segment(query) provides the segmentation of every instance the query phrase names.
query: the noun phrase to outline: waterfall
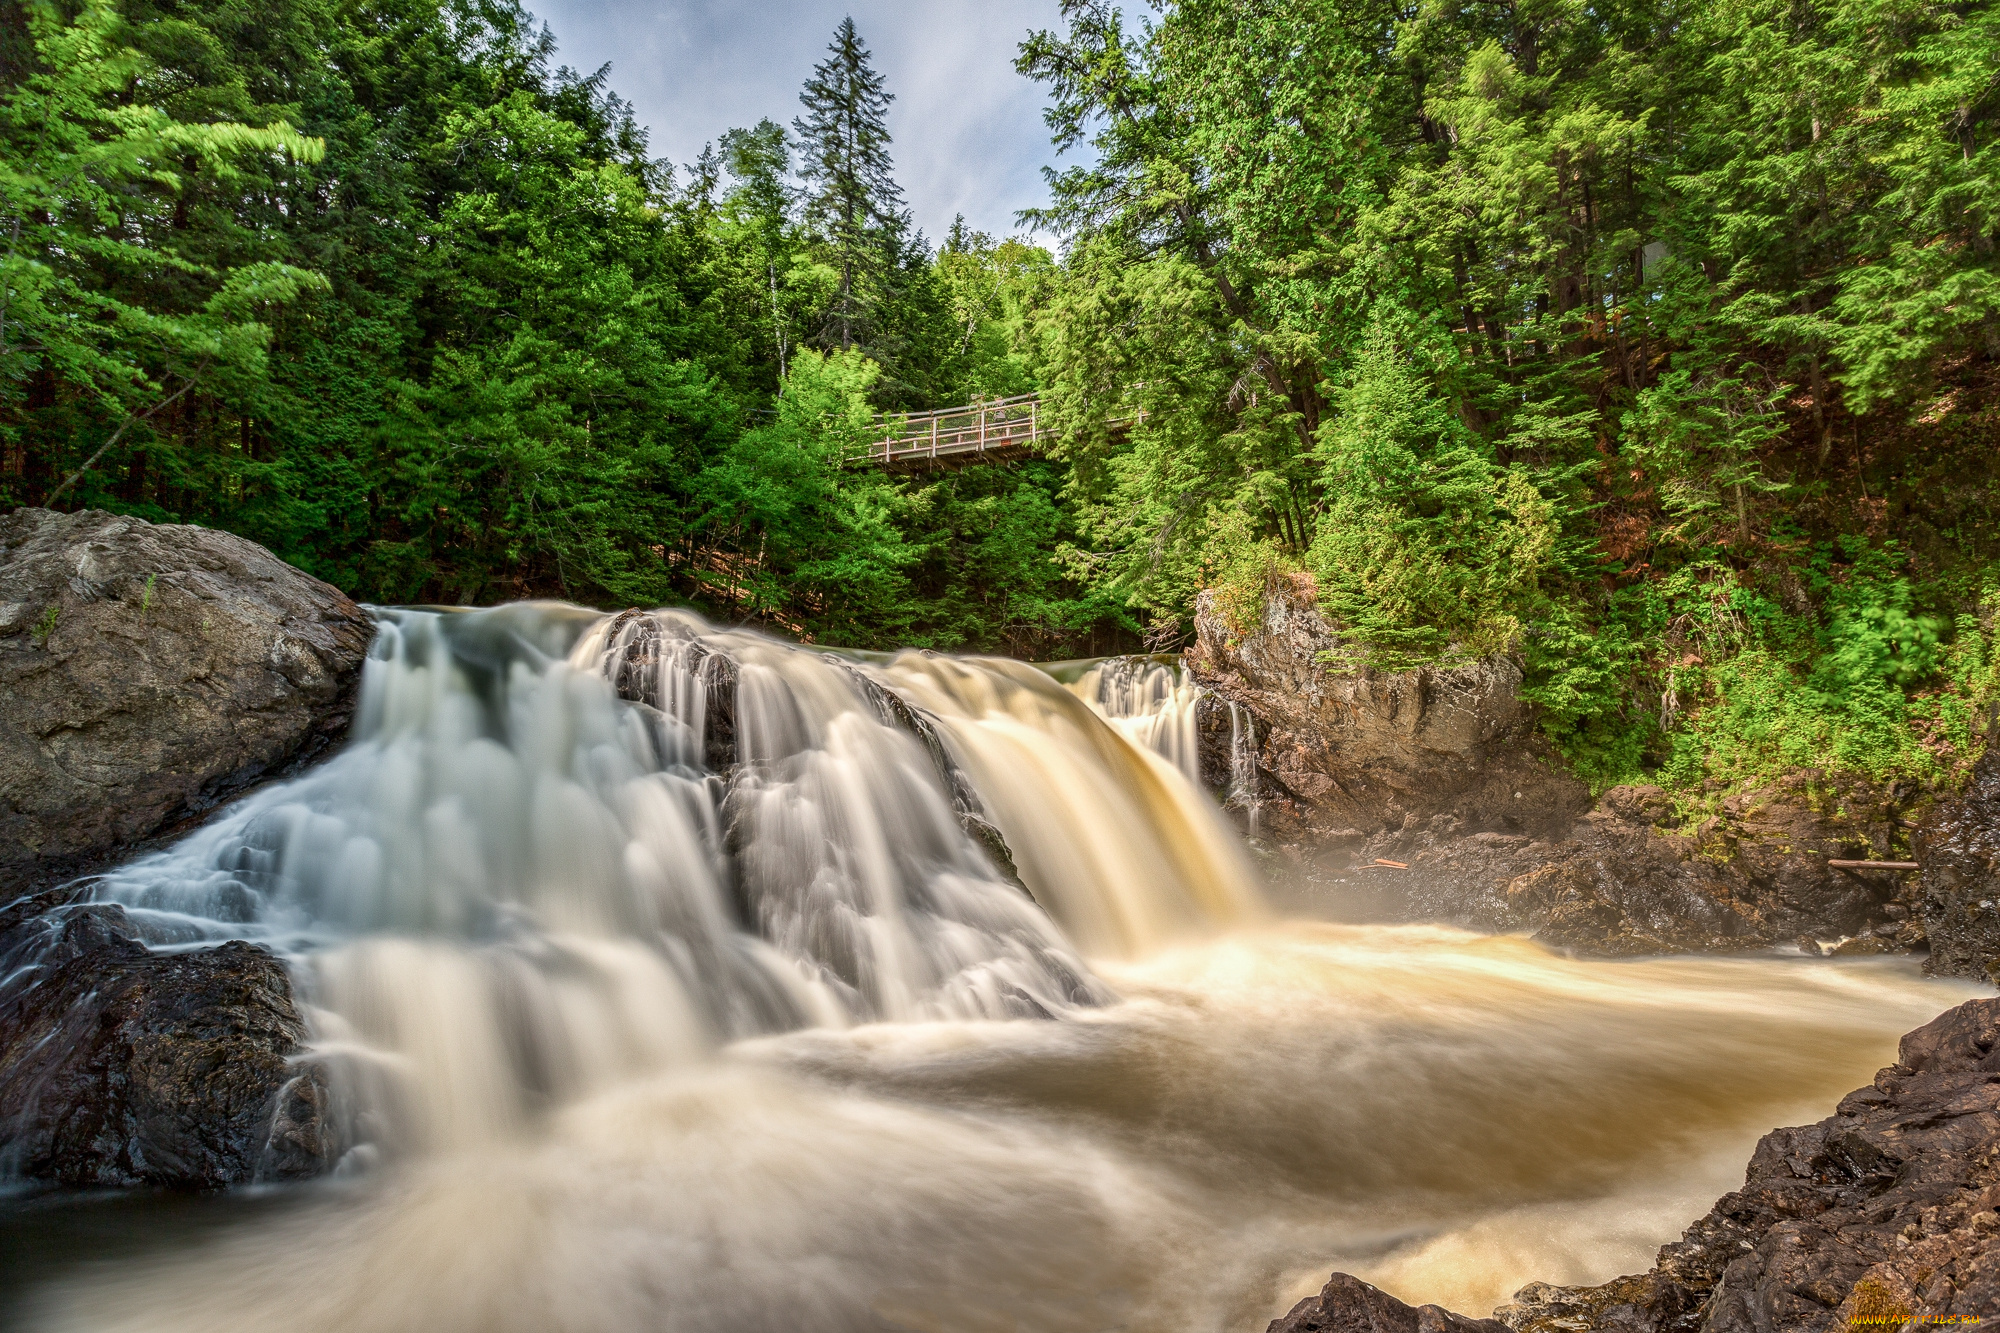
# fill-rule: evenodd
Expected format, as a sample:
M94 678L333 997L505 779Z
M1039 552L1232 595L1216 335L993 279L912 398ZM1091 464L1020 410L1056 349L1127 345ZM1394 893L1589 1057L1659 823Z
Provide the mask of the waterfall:
M1228 805L1246 811L1249 835L1254 838L1260 834L1261 795L1257 766L1257 745L1254 716L1245 708L1231 699L1227 704L1230 721L1230 786Z
M1173 658L1126 656L1085 663L1068 688L1087 703L1117 731L1138 746L1161 757L1194 783L1200 784L1199 741L1196 706L1204 692Z
M604 614L532 603L476 612L382 611L351 743L327 764L251 795L193 836L97 882L160 950L255 939L289 960L346 1171L333 1180L208 1200L28 1200L0 1219L0 1320L51 1333L174 1333L281 1326L293 1333L571 1333L1033 1329L1040 1333L1259 1330L1341 1267L1409 1299L1486 1310L1530 1279L1594 1283L1637 1268L1741 1175L1741 1161L1771 1124L1808 1122L1896 1053L1896 1035L1970 993L1896 960L1568 959L1518 937L1269 917L1257 908L1240 843L1192 775L1196 690L1166 662L1128 659L1048 666L924 653L846 654L802 649L672 612ZM1255 730L1233 714L1231 792L1254 800Z
M852 656L802 649L670 611L607 616L547 603L469 612L386 610L364 671L353 741L338 757L299 778L262 790L183 843L106 876L95 896L121 904L155 948L189 947L232 937L265 943L290 958L323 1061L358 1111L356 1136L381 1149L484 1141L514 1133L544 1110L755 1034L886 1021L1051 1017L1111 999L1084 958L1131 956L1251 915L1256 907L1239 851L1208 801L1177 770L1041 672L1017 662L920 654Z

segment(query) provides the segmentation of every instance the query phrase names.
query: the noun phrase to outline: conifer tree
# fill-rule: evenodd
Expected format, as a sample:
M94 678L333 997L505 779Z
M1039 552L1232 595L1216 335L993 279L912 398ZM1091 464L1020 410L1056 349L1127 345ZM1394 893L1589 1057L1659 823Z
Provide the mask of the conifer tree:
M827 59L818 64L800 95L808 114L793 121L801 149L800 174L808 186L804 218L825 248L840 279L818 340L826 346L871 348L873 317L900 252L907 227L900 190L893 178L885 114L892 100L850 16L838 26Z
M729 192L724 205L743 221L760 252L769 294L771 332L781 393L790 351L778 273L785 254L795 192L786 179L791 169L791 150L784 128L767 118L751 129L732 128L721 137L722 156L735 183Z

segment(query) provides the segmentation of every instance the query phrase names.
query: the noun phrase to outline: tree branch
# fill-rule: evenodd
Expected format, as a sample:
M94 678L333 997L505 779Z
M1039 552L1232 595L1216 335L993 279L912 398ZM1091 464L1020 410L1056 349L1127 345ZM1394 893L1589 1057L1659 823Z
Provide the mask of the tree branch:
M176 392L142 412L131 412L110 437L44 501L45 506L53 508L56 500L77 481L114 445L121 439L132 426L148 420L182 397L195 386L206 366L205 362Z

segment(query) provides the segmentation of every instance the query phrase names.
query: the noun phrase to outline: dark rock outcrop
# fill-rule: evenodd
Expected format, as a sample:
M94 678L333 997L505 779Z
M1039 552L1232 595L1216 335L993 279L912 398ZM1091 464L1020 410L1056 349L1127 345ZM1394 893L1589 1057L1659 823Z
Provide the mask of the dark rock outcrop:
M95 510L71 514L21 508L0 518L0 739L0 900L97 868L146 838L205 811L254 782L325 752L345 735L372 628L367 614L345 595L232 534L190 526L160 526Z
M1269 1325L1266 1333L1508 1333L1504 1326L1492 1320L1474 1319L1453 1313L1433 1304L1413 1307L1348 1274L1335 1272L1320 1293L1297 1304L1289 1313Z
M1678 1241L1663 1247L1653 1270L1594 1287L1528 1286L1493 1317L1513 1333L1828 1333L1863 1327L1902 1329L1943 1326L2000 1331L2000 999L1967 1002L1903 1037L1898 1063L1841 1101L1834 1115L1814 1125L1776 1130L1759 1142L1742 1188L1725 1196ZM1375 1321L1366 1311L1345 1321L1309 1325L1326 1333L1414 1326Z
M1901 812L1880 790L1861 782L1832 783L1803 771L1759 791L1725 799L1720 813L1693 829L1684 828L1665 792L1648 786L1613 788L1559 837L1538 839L1469 829L1459 820L1437 820L1422 828L1382 835L1358 844L1356 858L1384 857L1409 864L1395 883L1410 885L1402 911L1491 930L1528 930L1550 945L1600 955L1752 949L1799 941L1812 951L1885 952L1923 945L1915 877L1901 871L1833 869L1829 859L1886 859L1896 854Z
M1921 870L1922 924L1931 948L1925 969L1937 975L1976 977L2000 984L2000 736L1989 737L1988 750L1975 767L1969 786L1959 796L1939 803L1920 827L1914 841Z
M1800 771L1768 787L1721 798L1714 813L1689 828L1666 793L1654 787L1616 787L1593 802L1534 735L1534 713L1518 699L1519 665L1502 656L1458 668L1390 674L1329 669L1340 639L1315 606L1311 581L1298 575L1267 590L1263 624L1254 635L1236 636L1205 596L1187 665L1219 701L1202 715L1205 775L1220 779L1228 766L1229 704L1248 712L1256 727L1262 827L1292 875L1345 897L1352 908L1381 919L1442 920L1484 930L1527 930L1553 946L1602 955L1759 948L1797 942L1811 951L1882 952L1921 946L1927 935L1915 883L1905 873L1833 869L1829 859L1896 859L1921 793Z
M316 1175L331 1166L342 1149L327 1083L318 1067L296 1062L307 1036L284 964L267 950L241 942L184 952L154 953L141 942L117 905L67 901L70 891L58 889L19 900L0 915L0 1173L72 1186L149 1185L197 1189Z

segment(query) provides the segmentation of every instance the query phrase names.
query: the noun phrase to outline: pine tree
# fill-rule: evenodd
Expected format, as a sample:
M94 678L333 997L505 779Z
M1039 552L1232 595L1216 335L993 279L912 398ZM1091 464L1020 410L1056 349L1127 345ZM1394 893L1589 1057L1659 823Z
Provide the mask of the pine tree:
M902 208L902 192L893 179L885 114L892 100L850 16L837 29L826 60L817 65L799 98L809 114L793 121L801 146L800 174L808 186L804 215L840 278L818 341L827 346L870 348L872 319L902 247L907 224Z

